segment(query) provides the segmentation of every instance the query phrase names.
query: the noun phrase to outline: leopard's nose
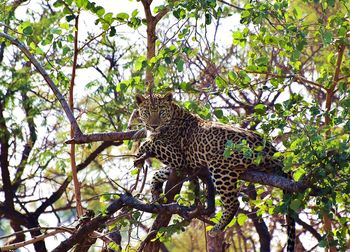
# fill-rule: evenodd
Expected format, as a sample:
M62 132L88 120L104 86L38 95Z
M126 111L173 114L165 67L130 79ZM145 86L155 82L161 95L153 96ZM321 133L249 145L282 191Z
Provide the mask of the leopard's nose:
M149 126L155 130L158 126L159 125L151 125Z

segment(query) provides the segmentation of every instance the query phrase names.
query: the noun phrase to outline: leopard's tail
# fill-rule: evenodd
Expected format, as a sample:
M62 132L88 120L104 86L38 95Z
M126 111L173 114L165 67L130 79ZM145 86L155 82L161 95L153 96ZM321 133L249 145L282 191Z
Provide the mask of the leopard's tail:
M295 226L296 224L295 218L293 216L293 211L289 206L289 201L288 204L286 217L287 231L288 238L287 247L287 252L294 252L295 250L296 230ZM292 174L290 173L285 173L283 170L283 155L278 158L272 159L272 163L271 168L272 166L272 171L274 174L282 176L288 179L293 180ZM283 195L289 195L290 193L284 190L283 191Z
M295 219L292 215L292 211L288 205L287 210L286 218L287 230L287 234L288 238L287 245L287 252L294 252L295 250L296 231L296 223ZM285 177L289 179L293 179L291 173L285 173L284 176ZM283 193L285 195L291 194L290 193L284 190Z
M295 252L296 229L295 227L296 223L295 219L292 215L293 211L288 205L287 210L286 218L287 230L288 239L287 246L287 252ZM282 156L280 159L276 160L275 170L275 174L279 174L288 179L293 180L292 174L283 172L283 161ZM284 190L283 191L283 195L289 195L290 193Z
M287 252L294 252L295 250L296 231L295 224L296 224L295 220L291 215L289 212L286 216L287 232L288 237L287 248Z

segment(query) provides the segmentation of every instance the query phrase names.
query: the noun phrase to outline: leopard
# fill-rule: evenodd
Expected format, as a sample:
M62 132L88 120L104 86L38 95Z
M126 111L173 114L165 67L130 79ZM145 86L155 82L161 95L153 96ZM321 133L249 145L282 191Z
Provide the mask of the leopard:
M283 162L274 156L277 151L270 141L268 141L255 131L204 119L188 111L177 104L171 92L164 95L156 94L143 95L137 94L135 98L140 119L147 133L147 140L141 144L136 155L135 164L139 165L140 161L146 156L156 158L166 166L153 175L151 186L151 195L159 195L160 185L167 180L172 169L181 171L190 169L194 171L207 167L222 204L222 215L220 219L210 232L214 235L223 230L229 224L236 214L239 208L238 195L240 191L238 184L240 175L248 170L278 174L282 174ZM294 251L295 226L293 230L292 224L288 223L288 242L287 251ZM238 146L244 142L251 151L247 156L238 149L232 149L227 156L227 147L229 142Z

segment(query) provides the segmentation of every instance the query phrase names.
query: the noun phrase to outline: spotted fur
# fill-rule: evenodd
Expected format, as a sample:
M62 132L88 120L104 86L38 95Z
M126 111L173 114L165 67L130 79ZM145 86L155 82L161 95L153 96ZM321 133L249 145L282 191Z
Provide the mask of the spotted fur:
M140 95L136 96L136 100L138 107L140 117L149 135L147 140L140 147L137 156L139 158L146 154L154 156L167 166L164 169L159 171L154 175L152 183L152 193L156 198L161 191L160 184L167 180L170 172L169 167L179 170L190 169L197 170L206 166L209 170L215 186L216 190L219 194L223 205L223 213L221 218L218 223L214 226L213 231L219 231L224 229L229 223L235 215L239 207L237 181L241 173L249 169L268 172L281 173L282 164L280 160L272 158L276 150L269 142L264 141L259 135L251 131L231 126L204 120L197 116L188 112L174 103L171 94L164 95L166 96L155 95L144 97ZM241 152L235 150L229 157L225 157L224 153L226 144L229 140L236 144L241 144L242 140L246 140L249 147L253 151L250 156L245 155ZM258 156L260 156L260 162L258 166L255 161ZM291 250L292 245L288 246Z

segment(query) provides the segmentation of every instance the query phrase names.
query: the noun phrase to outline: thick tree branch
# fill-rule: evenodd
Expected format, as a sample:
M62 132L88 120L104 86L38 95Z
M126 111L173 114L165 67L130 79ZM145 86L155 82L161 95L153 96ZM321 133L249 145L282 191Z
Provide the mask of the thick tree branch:
M294 181L279 175L271 174L262 172L252 171L246 171L240 175L240 179L251 182L260 184L273 186L292 193L295 192L301 192L308 188L314 189L313 190L311 194L312 195L317 195L317 188L313 188L311 184L310 184L305 180L301 180L297 182Z
M18 224L28 227L29 225L29 223L26 217L26 216L15 210L8 208L4 203L0 202L0 216L4 216L6 218L11 220L15 220Z
M71 139L65 142L67 144L75 143L78 144L89 143L99 141L115 141L119 142L125 140L130 140L135 138L133 137L140 131L136 130L131 130L133 131L117 132L101 133L87 134L75 135L74 139ZM134 139L138 138L146 137L146 135L144 134L137 134L137 137Z
M6 120L4 116L4 100L0 100L0 155L0 163L1 175L3 186L2 190L3 189L5 196L5 205L10 209L14 209L14 192L12 188L12 184L10 176L9 167L8 153L9 149L9 142L10 132L9 132L6 124Z

